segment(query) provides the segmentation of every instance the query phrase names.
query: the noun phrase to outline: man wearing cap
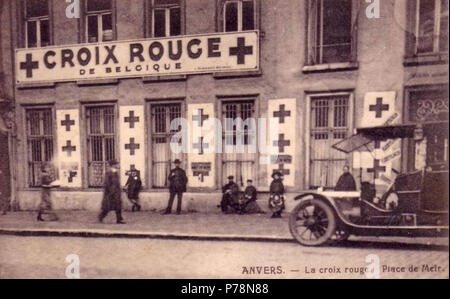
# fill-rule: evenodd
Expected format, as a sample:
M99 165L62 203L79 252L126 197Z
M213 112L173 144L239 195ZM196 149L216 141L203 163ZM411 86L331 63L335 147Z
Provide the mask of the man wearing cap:
M98 218L101 223L103 220L110 211L115 211L116 215L116 220L117 224L125 224L122 217L121 210L121 191L118 162L115 160L111 160L109 163L109 167L105 174L104 185L104 191L102 203L102 210Z
M186 188L188 179L184 170L180 167L181 161L178 159L174 160L175 168L171 170L168 177L169 183L169 187L170 195L168 203L166 210L163 214L171 214L172 206L176 194L178 199L177 204L177 209L176 213L181 215L182 201L182 196L185 191L186 193Z
M234 209L235 204L237 204L235 200L239 195L239 189L238 185L234 182L234 177L232 176L228 176L228 183L222 187L222 194L223 192L222 200L220 204L220 205L222 212L226 213L230 213L234 212L235 208Z

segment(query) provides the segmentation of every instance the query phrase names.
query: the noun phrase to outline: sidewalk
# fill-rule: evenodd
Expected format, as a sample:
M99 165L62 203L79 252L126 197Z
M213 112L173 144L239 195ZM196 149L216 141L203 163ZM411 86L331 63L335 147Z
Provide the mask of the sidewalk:
M56 211L60 219L58 222L36 222L36 212L26 212L10 212L6 215L0 217L0 234L35 236L111 237L148 238L165 238L209 240L233 240L238 241L242 240L294 242L288 228L288 213L282 219L270 219L271 214L237 215L226 215L219 213L188 213L163 215L159 212L122 212L126 224L122 225L115 224L115 213L111 212L105 219L103 224L98 222L96 212L88 211Z
M115 224L115 213L111 212L105 219L103 223L98 223L97 218L98 212L90 211L66 211L56 211L60 219L56 222L36 222L36 212L29 211L21 212L10 212L6 215L0 216L0 235L37 236L76 237L136 238L184 239L189 240L246 241L281 242L296 242L290 234L288 222L289 213L284 213L282 219L270 219L271 213L246 215L225 215L219 212L207 213L190 213L184 212L180 215L173 214L169 215L161 215L161 212L152 211L134 212L122 212L126 224L121 225ZM395 237L364 237L350 236L351 241L382 242L407 244L448 246L448 238L417 238Z

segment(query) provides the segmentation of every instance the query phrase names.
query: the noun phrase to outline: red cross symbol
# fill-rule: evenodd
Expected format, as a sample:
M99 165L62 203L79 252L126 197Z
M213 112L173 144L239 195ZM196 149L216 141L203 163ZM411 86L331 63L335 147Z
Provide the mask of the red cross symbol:
M237 40L237 47L233 47L229 48L229 55L232 56L237 56L237 64L245 64L245 56L253 54L253 47L251 46L245 46L245 38L240 36Z
M135 143L135 138L130 138L130 140L129 144L125 144L125 148L126 150L130 150L130 154L131 156L135 155L135 150L139 149L140 148L140 144L139 143Z
M39 65L38 61L33 61L32 58L32 54L26 54L26 61L20 63L20 69L22 70L26 70L26 76L27 78L31 78L33 69L38 69L39 67Z
M383 98L380 97L376 99L376 104L374 105L370 105L369 107L369 111L374 111L376 114L376 118L381 118L382 116L383 111L388 111L389 109L389 105L385 104L383 104Z

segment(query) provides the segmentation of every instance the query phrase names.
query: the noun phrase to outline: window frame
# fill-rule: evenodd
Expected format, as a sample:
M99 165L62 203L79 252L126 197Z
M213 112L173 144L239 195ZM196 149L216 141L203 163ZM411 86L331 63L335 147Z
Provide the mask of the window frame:
M146 0L144 9L145 13L144 12L145 24L145 36L151 38L155 37L155 20L154 13L155 9L162 9L159 7L154 5L154 0ZM179 0L179 5L168 5L167 7L161 6L161 7L166 9L166 27L165 29L166 33L166 37L172 37L170 34L170 9L176 6L180 8L180 35L175 36L182 36L186 34L186 0Z
M216 3L216 32L226 32L225 29L226 21L225 16L225 12L226 4L232 2L238 2L238 31L229 31L232 32L242 32L242 2L247 1L253 1L254 9L254 30L259 30L260 26L260 14L261 16L260 8L261 10L260 0L218 0Z
M253 102L253 116L256 120L261 116L259 94L244 94L242 95L217 95L216 98L218 99L216 107L216 112L222 121L224 113L224 105L228 103L239 102ZM225 154L224 149L226 140L225 139L225 124L222 124L222 133L220 137L222 144L222 152L216 155L216 164L217 168L216 181L220 189L225 183L225 178L223 177L224 161L224 156ZM254 157L253 165L252 165L255 176L253 180L255 186L259 186L260 183L265 186L266 182L264 178L259 175L262 166L258 162L260 158L260 154L258 150L256 150L256 153L253 153ZM256 138L255 142L257 147L259 142L258 135L258 121L256 121L256 124L255 133ZM235 177L235 182L238 183L239 178ZM241 153L236 154L240 157L244 154Z
M80 6L81 15L79 19L79 34L80 32L79 41L81 43L99 43L117 41L117 23L116 11L117 13L116 4L116 0L111 0L111 10L103 10L88 12L87 9L87 0L82 0L84 1L80 1L81 8ZM110 41L103 41L103 35L100 35L99 32L103 25L101 19L101 15L111 14L112 22L112 26L113 36ZM98 40L95 42L89 42L88 24L88 20L89 16L97 16L97 28Z
M51 117L51 131L52 135L50 135L52 140L51 145L52 143L52 158L50 161L46 161L43 158L41 162L49 162L51 163L57 152L56 127L56 121L55 108L53 104L46 104L40 105L23 105L24 118L23 122L24 130L26 138L24 145L25 146L24 150L26 157L25 161L26 165L26 176L25 183L27 188L39 188L41 185L33 185L31 181L30 172L30 163L32 163L32 157L29 156L32 155L30 147L30 138L28 122L28 115L29 111L40 111L49 110ZM55 171L53 174L55 178L58 176L57 169L52 169ZM40 134L39 137L41 139L45 138L46 134ZM44 155L44 151L42 151L41 156ZM41 121L39 121L41 125Z
M355 99L354 90L342 90L344 91L328 92L312 92L306 94L306 111L308 111L305 118L305 133L303 133L308 135L303 137L305 141L305 152L306 162L304 166L305 171L304 176L304 185L306 189L310 189L311 175L310 170L311 172L311 131L311 121L312 103L315 98L348 96L348 109L347 113L348 117L348 133L350 137L354 129L355 121ZM353 159L353 154L347 154L347 161L350 161L349 165L352 167ZM328 149L332 151L332 148Z
M316 51L312 49L317 46L317 29L318 25L316 19L313 15L317 15L317 1L325 1L323 0L307 0L305 6L306 12L306 29L307 27L306 36L305 63L306 71L309 71L308 67L315 67L319 66L318 72L325 70L319 67L325 65L338 68L353 68L357 67L357 51L358 19L360 7L360 1L356 0L350 0L351 4L351 35L349 59L346 61L341 62L323 63L323 60L316 62Z
M438 51L418 53L419 26L419 19L420 15L419 0L409 0L407 3L407 24L405 49L404 66L411 66L433 64L448 64L448 60L449 52L447 51L442 52ZM435 10L435 24L439 22L439 26L434 26L434 33L440 26L440 19L436 18L437 10ZM437 42L439 46L439 38L435 38L433 49L435 49Z
M120 164L120 145L118 141L120 140L119 119L118 108L117 101L113 101L95 102L85 102L81 103L82 127L80 134L80 136L82 139L81 143L82 149L82 157L85 157L82 162L83 172L83 185L90 189L98 189L104 186L93 186L90 184L89 169L89 163L92 162L90 157L91 153L88 140L90 138L89 127L88 109L106 107L113 107L114 121L113 119L114 127L114 138L115 142L114 148L115 154L115 158ZM105 164L109 161L103 161Z
M41 43L40 26L41 21L48 20L49 32L49 44L45 47L52 46L54 42L53 35L53 0L47 0L48 8L48 15L45 16L33 17L28 18L26 14L26 0L22 0L20 3L19 15L18 19L23 21L20 24L21 29L19 33L23 36L20 39L20 43L23 48L29 48L28 43L28 22L32 21L36 22L36 44L37 44L35 48L39 48L43 47Z
M415 40L414 53L417 55L424 55L436 53L440 53L440 39L441 33L440 29L441 25L441 2L446 0L435 0L434 13L434 24L433 39L434 37L433 44L433 51L429 52L418 53L420 35L419 31L420 31L420 0L415 0L415 29L414 27Z
M147 185L149 189L165 191L168 190L168 186L166 187L154 187L153 168L154 161L153 160L153 140L154 136L153 131L153 119L152 108L155 106L167 104L167 105L176 104L180 105L181 118L186 118L186 107L185 98L175 97L171 97L170 99L150 98L146 98L145 119L147 124L145 136L146 134L146 141L145 141L148 146L146 146L145 160L147 165L145 170L147 175L146 174ZM181 152L182 160L182 168L187 169L188 165L187 158L189 154Z

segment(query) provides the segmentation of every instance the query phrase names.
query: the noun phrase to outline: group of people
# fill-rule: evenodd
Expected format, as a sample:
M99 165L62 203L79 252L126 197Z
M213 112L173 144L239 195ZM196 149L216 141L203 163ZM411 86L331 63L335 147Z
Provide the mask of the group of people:
M234 176L228 176L228 183L222 187L223 196L219 206L224 214L246 214L265 213L260 207L257 202L257 190L253 185L253 181L248 178L245 190L241 192L239 186L234 181ZM110 211L115 211L116 215L116 221L119 225L125 223L122 216L122 202L121 197L122 189L120 184L119 163L115 160L107 162L109 166L105 174L103 198L101 208L101 213L97 216L100 223ZM175 168L171 169L168 177L170 194L167 207L163 213L163 215L171 214L174 200L177 196L177 203L176 214L181 214L182 206L182 198L183 194L186 190L188 179L185 171L180 167L181 161L177 158L174 162ZM52 209L51 198L50 196L51 188L57 186L52 182L51 167L49 164L43 164L41 168L41 200L39 207L37 218L38 221L57 221L58 217ZM282 213L285 208L283 177L280 172L276 171L272 175L273 180L270 185L268 206L272 213L272 218L281 218ZM134 169L129 172L129 176L124 188L132 205L132 211L141 211L141 206L139 203L139 195L142 185L139 170ZM351 191L356 190L356 183L347 166L344 166L344 172L336 183L335 191Z
M219 206L224 214L228 214L235 213L242 214L265 213L257 203L257 190L253 185L253 181L250 179L247 180L247 185L243 193L239 191L239 186L234 181L234 176L228 176L228 182L222 189L223 194L221 203ZM282 174L277 171L272 174L273 180L270 185L269 208L273 213L271 218L281 218L281 214L285 207L284 202L284 186L282 182Z
M126 192L132 206L132 211L141 211L141 206L139 203L139 195L142 185L140 177L140 170L134 169L129 171L128 180L122 190L120 183L119 164L116 160L108 161L108 168L105 174L104 183L104 188L100 214L98 216L98 221L101 223L110 211L115 211L117 224L125 224L122 214L122 204L121 195L123 189ZM228 182L222 189L223 195L222 200L219 206L224 213L251 214L264 212L257 203L257 191L251 179L247 180L247 185L244 192L241 192L238 185L234 181L234 176L228 176ZM163 215L171 214L174 200L177 196L177 201L176 214L181 214L182 206L182 198L183 194L186 190L188 179L185 171L180 167L181 161L177 158L174 162L175 168L171 169L168 177L170 194L167 207L163 213ZM41 200L39 207L37 218L38 221L57 221L58 217L52 209L51 198L50 196L51 188L57 186L52 183L51 167L50 164L43 164L41 168ZM270 192L269 207L273 212L272 218L279 218L284 208L284 187L282 181L282 176L280 172L274 172L272 176L273 180L270 187Z

